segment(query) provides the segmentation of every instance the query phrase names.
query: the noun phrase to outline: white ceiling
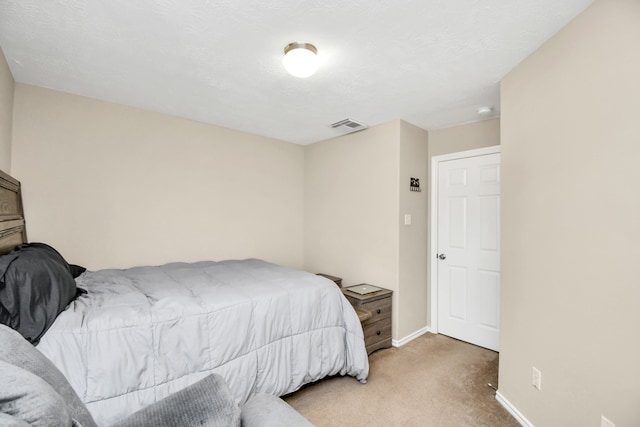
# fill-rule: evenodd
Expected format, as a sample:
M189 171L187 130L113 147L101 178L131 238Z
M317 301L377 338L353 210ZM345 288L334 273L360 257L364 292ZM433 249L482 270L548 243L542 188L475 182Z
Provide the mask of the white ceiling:
M491 105L499 116L499 81L509 71L590 4L593 0L279 0L0 0L0 44L16 81L143 108L305 145L341 134L327 126L348 116L371 126L400 118L428 130L478 120L477 107ZM282 65L283 48L293 40L316 44L321 65L316 74L304 80L287 75Z

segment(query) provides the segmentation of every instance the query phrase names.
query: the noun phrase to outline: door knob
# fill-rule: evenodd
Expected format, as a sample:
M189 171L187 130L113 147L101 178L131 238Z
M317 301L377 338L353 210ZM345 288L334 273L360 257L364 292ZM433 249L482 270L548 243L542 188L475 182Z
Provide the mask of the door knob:
M438 255L438 257L440 260L444 260L446 259L446 255L441 253L441 254Z

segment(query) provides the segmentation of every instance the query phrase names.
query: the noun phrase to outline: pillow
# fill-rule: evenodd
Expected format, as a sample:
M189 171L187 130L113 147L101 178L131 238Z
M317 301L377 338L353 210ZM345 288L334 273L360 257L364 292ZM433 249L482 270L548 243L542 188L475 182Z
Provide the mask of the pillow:
M37 243L19 245L13 252L0 257L0 322L18 331L28 340L35 345L55 320L58 315L76 297L76 285L69 266L62 256L54 249L46 244Z
M60 370L43 354L26 340L16 331L0 323L0 361L10 364L30 372L48 383L63 399L72 418L79 421L84 427L97 427L95 422L86 407ZM0 419L0 427L4 425Z
M87 268L73 264L69 264L70 271L74 279L78 277L83 273L87 270L85 269Z
M0 361L0 376L4 384L0 389L0 412L9 415L32 426L72 426L72 420L65 403L61 396L47 382L30 372L9 363Z

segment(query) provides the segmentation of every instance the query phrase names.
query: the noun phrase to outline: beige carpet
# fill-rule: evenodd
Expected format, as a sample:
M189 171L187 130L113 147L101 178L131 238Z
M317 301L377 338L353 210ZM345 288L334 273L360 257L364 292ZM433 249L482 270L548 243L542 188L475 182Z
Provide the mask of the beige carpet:
M370 372L367 384L361 384L352 377L336 377L324 380L304 388L286 397L285 400L318 427L327 426L502 426L520 426L515 420L495 399L495 392L486 383L497 384L498 368L498 354L494 352L440 335L426 334L400 348L381 350L370 355Z

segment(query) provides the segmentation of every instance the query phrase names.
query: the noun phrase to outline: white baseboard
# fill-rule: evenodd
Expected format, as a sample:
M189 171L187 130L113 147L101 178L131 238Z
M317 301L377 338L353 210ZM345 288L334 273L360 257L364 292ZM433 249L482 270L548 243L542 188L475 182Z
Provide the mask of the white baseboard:
M426 326L424 328L420 329L405 337L399 340L392 340L392 344L394 347L398 347L402 346L415 339L431 331L430 327Z
M523 427L534 427L534 425L529 421L498 391L497 391L495 396L497 401L520 423Z

